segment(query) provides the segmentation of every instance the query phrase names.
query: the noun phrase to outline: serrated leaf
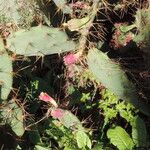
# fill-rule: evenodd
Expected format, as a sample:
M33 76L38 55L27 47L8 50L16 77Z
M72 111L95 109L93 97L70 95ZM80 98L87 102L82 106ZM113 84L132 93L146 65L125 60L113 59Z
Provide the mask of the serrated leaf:
M147 146L147 134L146 127L144 122L140 117L136 117L135 121L131 123L132 127L132 138L137 147L143 147Z
M116 127L112 129L109 129L107 132L107 136L110 140L110 142L120 150L133 150L134 146L134 144L128 133L121 127L119 126Z

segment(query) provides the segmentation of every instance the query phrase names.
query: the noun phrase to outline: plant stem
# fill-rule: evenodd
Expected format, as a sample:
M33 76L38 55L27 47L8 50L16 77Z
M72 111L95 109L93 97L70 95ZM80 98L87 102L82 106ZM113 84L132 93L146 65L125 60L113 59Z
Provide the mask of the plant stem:
M82 55L86 47L87 37L89 35L89 31L93 24L93 22L95 18L95 16L96 16L99 9L100 4L100 0L93 0L93 7L92 5L93 9L93 10L91 14L90 15L91 17L89 18L91 18L89 22L85 25L85 29L84 27L81 32L81 36L79 46L79 56L83 56Z

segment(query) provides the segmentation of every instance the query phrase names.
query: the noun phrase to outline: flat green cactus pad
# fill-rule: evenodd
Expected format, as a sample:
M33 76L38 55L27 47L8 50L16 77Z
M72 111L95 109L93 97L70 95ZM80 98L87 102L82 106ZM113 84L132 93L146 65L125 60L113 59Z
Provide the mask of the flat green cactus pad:
M21 136L22 136L25 130L23 123L23 113L22 109L18 106L14 100L11 100L8 104L1 109L0 118L4 119L3 120L2 122L5 124L9 124L14 132L15 132L16 135Z
M149 105L148 105L142 101L139 101L138 98L134 84L128 79L124 71L123 71L118 63L112 61L107 55L95 48L91 49L90 49L88 54L87 59L89 69L98 80L107 88L121 99L125 100L129 102L138 108L144 113L147 115L150 115L150 109Z
M68 40L68 37L65 32L62 31L58 28L50 28L46 26L36 26L38 27L33 27L29 29L31 30L20 30L17 32L11 35L7 40L9 50L19 55L30 56L35 56L39 55L39 56L43 55L47 55L60 53L74 50L76 49L76 45L75 42L71 41Z
M16 22L20 17L18 12L17 9L16 0L6 0L8 1L4 0L0 0L0 9L2 14L6 17Z
M12 61L11 59L6 52L3 46L3 44L1 40L0 42L0 99L4 100L7 99L8 96L12 88L13 77L12 74Z
M105 87L111 90L111 91L122 99L129 97L131 98L129 99L136 99L135 92L136 90L133 84L130 82L125 74L125 73L120 67L120 65L115 62L114 62L108 58L107 54L105 54L97 49L91 49L89 52L88 57L87 59L89 68L92 72L100 81Z

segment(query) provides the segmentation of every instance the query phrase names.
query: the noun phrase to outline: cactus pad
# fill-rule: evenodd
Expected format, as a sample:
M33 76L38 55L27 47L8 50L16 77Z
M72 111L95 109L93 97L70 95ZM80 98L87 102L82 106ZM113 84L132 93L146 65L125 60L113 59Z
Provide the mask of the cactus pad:
M120 65L112 61L107 55L95 48L90 50L88 54L87 59L89 69L93 74L102 84L116 95L121 99L125 100L129 102L138 108L144 113L147 115L150 115L149 105L148 105L142 101L138 101L138 97L136 91L136 89L133 83L129 81L125 73L121 68Z
M29 29L31 30L20 30L17 32L11 35L7 40L9 50L19 55L30 56L35 56L39 55L39 56L43 55L47 55L65 52L69 51L74 50L76 49L76 45L75 42L71 41L69 41L67 36L65 32L62 31L58 28L50 28L46 26L36 26L38 27L33 27Z
M3 45L2 41L0 41L0 99L4 100L7 99L8 96L12 88L12 83L13 79L12 74L12 63L11 59L6 52Z
M16 135L21 136L22 136L25 130L23 124L23 113L22 109L18 106L14 100L11 101L5 106L1 109L0 118L4 119L3 120L2 123L7 124L9 124L10 125L12 130L14 131Z

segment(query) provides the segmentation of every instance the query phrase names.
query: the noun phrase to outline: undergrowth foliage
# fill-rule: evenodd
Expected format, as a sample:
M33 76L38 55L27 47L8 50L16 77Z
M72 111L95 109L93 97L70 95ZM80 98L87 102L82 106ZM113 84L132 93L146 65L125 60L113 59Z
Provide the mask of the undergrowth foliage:
M150 46L149 42L150 32L149 28L150 22L150 1L144 0L134 0L128 1L120 0L116 1L102 0L4 0L0 0L0 149L9 150L15 149L19 150L23 149L44 150L54 149L75 150L107 150L105 149L120 150L150 149L150 132L149 128L150 106L149 98L150 84L150 74L149 70L150 66Z

